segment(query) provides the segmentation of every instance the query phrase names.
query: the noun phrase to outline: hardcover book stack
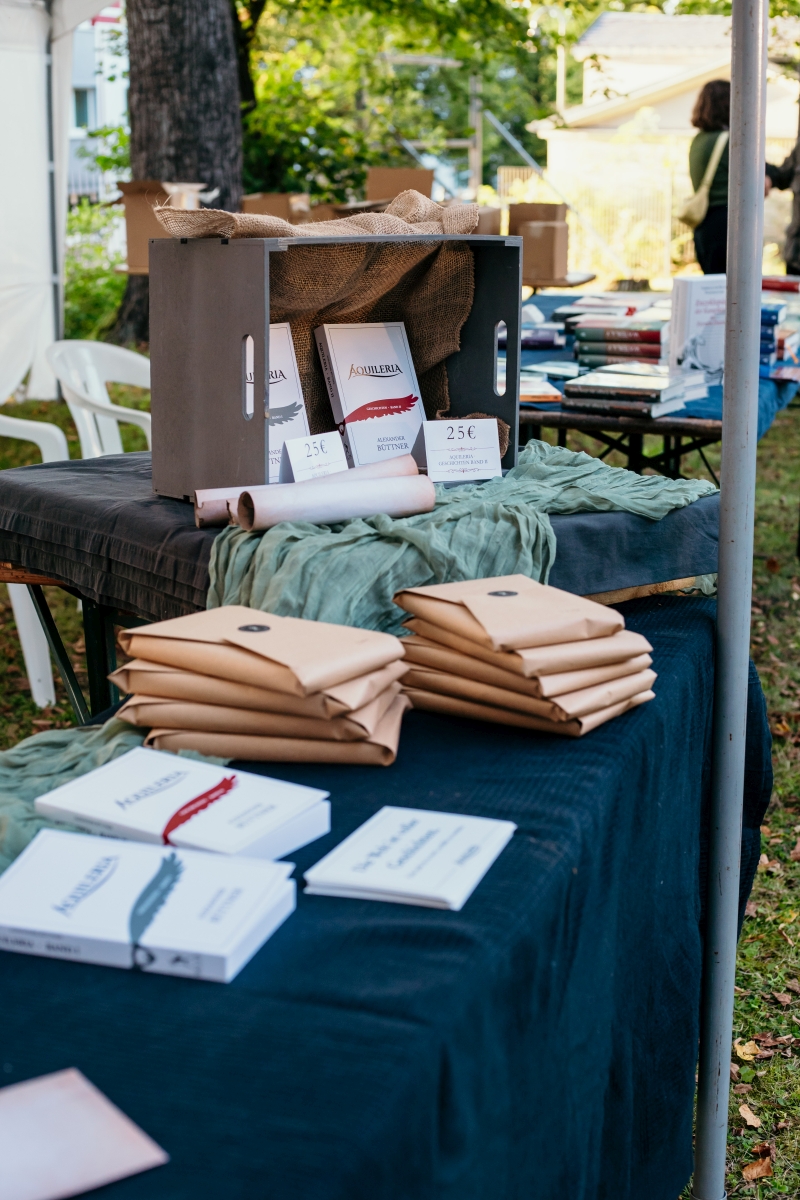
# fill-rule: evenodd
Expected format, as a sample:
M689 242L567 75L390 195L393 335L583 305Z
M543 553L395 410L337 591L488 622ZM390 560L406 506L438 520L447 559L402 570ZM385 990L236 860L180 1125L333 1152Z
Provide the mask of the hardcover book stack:
M406 669L401 642L388 634L314 621L283 617L239 606L227 606L121 632L120 644L134 658L110 677L123 692L133 692L117 715L122 719L150 730L145 745L164 750L192 749L213 756L261 761L357 763L367 765L388 765L395 760L403 714L410 705L399 684Z
M664 318L646 321L633 319L608 320L607 318L585 317L575 327L575 341L574 352L580 366L594 368L626 362L636 359L656 363L663 359L662 346L662 332L669 318L665 314Z
M779 354L779 327L786 318L787 314L787 307L785 303L773 301L766 301L762 299L761 310L761 326L759 372L760 378L769 378L778 360Z
M616 416L637 416L657 419L682 410L687 401L704 398L708 393L704 372L691 372L673 371L665 364L628 361L611 367L594 370L566 383L562 405L564 409L594 412Z
M575 737L579 737L624 712L654 698L651 647L643 636L626 630L619 612L574 595L518 575L403 590L394 601L412 616L404 623L413 636L402 639L410 669L402 682L414 708Z

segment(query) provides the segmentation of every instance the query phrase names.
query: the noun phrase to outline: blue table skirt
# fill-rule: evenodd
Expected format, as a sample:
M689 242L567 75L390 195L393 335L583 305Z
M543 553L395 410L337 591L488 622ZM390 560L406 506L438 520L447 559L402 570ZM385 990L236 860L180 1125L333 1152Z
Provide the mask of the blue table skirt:
M114 1200L568 1200L675 1200L689 1176L701 965L703 811L707 798L713 682L714 604L708 601L659 597L622 606L629 626L646 634L654 644L658 699L575 741L422 713L408 714L397 763L390 769L324 766L271 766L266 773L331 789L334 831L294 856L302 872L386 802L514 819L519 831L460 913L300 895L297 911L230 986L222 986L0 953L2 1082L9 1083L70 1066L77 1066L172 1155L168 1166L91 1193ZM744 898L758 857L758 829L770 790L769 737L761 692L754 680L749 724Z

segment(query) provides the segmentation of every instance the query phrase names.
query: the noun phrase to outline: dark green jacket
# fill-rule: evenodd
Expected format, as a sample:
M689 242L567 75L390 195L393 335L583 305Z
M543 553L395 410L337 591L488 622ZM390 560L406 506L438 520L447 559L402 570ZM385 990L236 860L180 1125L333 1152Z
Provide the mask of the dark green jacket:
M690 174L693 187L696 191L701 182L719 133L720 132L699 132L692 141L689 153ZM709 207L728 206L729 145L726 145L710 187Z
M798 143L780 166L767 164L766 173L770 178L774 187L781 189L791 188L793 195L792 219L788 228L784 252L785 261L791 266L792 273L796 272L800 263L800 143Z

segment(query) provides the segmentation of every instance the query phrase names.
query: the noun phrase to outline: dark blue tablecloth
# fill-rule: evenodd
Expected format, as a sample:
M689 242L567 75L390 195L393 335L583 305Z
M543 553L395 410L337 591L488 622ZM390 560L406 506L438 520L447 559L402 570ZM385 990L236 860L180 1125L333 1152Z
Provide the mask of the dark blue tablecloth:
M294 856L302 871L386 802L514 819L519 831L460 913L300 895L297 911L231 985L225 986L0 954L0 1062L5 1083L76 1065L171 1153L170 1165L92 1193L115 1200L629 1200L675 1200L689 1175L701 962L702 813L708 790L708 757L713 685L714 605L710 601L664 598L623 605L629 627L643 631L654 644L657 699L576 742L417 712L407 716L398 761L391 769L271 766L267 773L331 789L333 832ZM760 691L752 691L746 809L749 863L769 789L769 738Z

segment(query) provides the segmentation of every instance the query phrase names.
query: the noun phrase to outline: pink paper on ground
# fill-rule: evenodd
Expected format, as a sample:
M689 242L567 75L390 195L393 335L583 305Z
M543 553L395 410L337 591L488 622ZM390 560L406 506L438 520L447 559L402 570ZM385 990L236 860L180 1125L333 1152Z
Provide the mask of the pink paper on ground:
M0 1089L0 1194L3 1200L61 1200L169 1162L169 1156L77 1070L72 1068Z

